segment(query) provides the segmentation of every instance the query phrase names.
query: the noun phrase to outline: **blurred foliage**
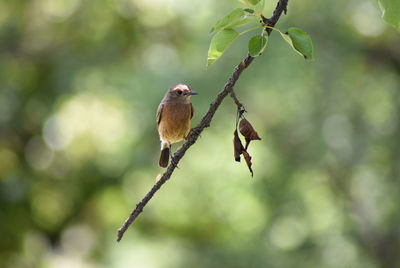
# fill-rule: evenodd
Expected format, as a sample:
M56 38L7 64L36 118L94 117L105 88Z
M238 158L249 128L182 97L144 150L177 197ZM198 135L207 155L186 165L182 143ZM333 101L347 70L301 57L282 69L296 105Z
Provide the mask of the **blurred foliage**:
M153 184L158 173L163 171L157 167L159 145L155 125L155 111L166 89L179 81L190 85L201 94L193 99L196 112L193 123L197 123L215 95L223 86L232 69L246 54L247 38L239 38L222 59L206 71L205 67L210 28L216 20L242 4L236 1L132 0L31 0L4 0L0 5L0 267L357 267L400 267L400 209L400 137L400 37L398 32L383 22L376 2L362 0L314 1L290 1L288 13L277 25L282 29L295 26L307 31L313 38L316 60L310 64L294 54L276 32L271 37L266 50L243 74L236 86L237 95L249 111L246 115L263 139L250 147L255 175L251 180L246 165L233 162L232 142L236 111L229 98L221 106L211 126L187 153L173 177L153 199L119 245L115 242L117 230L134 206ZM275 1L267 1L264 13L268 16L275 6Z

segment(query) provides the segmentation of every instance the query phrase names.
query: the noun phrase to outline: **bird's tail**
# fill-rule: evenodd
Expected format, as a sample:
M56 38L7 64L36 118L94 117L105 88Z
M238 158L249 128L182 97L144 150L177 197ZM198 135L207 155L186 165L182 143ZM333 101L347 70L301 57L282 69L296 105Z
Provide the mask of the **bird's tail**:
M159 162L159 166L164 168L168 166L169 158L170 154L169 147L168 147L161 149L161 150Z

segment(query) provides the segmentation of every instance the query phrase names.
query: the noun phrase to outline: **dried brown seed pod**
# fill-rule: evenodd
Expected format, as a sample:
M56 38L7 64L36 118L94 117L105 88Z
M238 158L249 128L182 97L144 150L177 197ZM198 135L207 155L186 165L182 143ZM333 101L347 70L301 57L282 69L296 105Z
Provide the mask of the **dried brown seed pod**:
M251 169L252 164L251 160L252 158L248 152L247 151L243 151L242 153L246 162L247 165L251 173L252 178L253 176L253 172L252 167Z
M244 150L244 148L238 134L237 129L236 131L235 129L233 142L234 146L234 155L235 161L240 162L240 156Z
M257 140L261 140L261 139L258 134L254 129L252 125L251 125L249 121L243 118L240 122L239 125L239 130L242 135L246 138L246 141Z

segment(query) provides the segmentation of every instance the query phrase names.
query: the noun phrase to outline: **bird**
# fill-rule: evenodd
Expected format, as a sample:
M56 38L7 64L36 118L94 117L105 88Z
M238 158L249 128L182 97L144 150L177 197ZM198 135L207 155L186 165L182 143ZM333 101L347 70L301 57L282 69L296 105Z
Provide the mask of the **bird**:
M192 91L190 87L184 84L177 84L169 88L158 107L156 115L157 128L161 143L161 151L159 161L159 166L164 168L168 166L169 158L171 155L171 145L180 141L186 138L190 130L190 122L194 114L193 106L190 100L191 96L199 94L196 91Z

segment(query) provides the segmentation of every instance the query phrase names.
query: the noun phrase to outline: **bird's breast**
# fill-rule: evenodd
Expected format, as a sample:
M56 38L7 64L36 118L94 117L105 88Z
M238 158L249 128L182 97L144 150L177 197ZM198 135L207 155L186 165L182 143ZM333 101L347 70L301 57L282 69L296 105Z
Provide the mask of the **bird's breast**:
M159 125L158 126L158 130L161 139L170 143L174 143L179 141L183 139L187 136L190 129L191 109L191 103L184 103L168 102L164 104Z

